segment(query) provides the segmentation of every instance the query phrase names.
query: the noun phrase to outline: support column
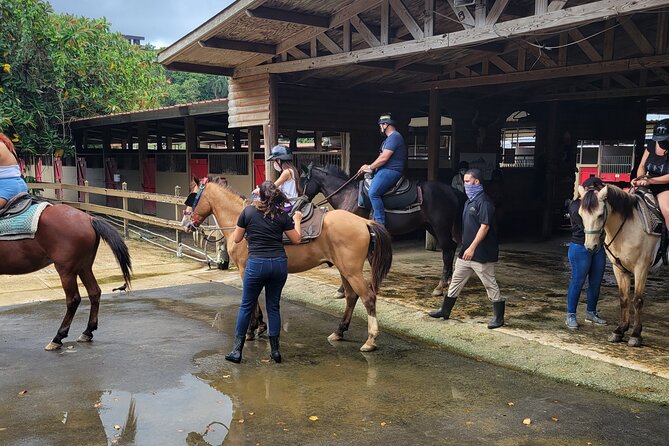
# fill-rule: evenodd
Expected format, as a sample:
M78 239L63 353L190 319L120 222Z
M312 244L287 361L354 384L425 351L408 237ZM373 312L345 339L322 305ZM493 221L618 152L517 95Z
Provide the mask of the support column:
M542 237L549 238L552 234L553 226L552 215L554 195L557 160L558 160L557 153L559 133L558 126L559 103L555 102L548 103L548 110L545 122L545 128L546 134L544 139L545 147L545 169L546 173L545 182L545 192L542 227Z
M429 110L428 129L427 144L428 148L427 177L428 181L434 181L438 179L439 161L440 138L441 120L441 115L440 92L437 90L430 90L429 97ZM437 241L430 233L426 231L426 236L425 249L432 251L436 251L437 247Z
M139 155L139 176L143 190L144 184L144 162L147 155L148 147L148 126L146 122L137 122L137 130Z
M190 159L191 153L197 151L197 127L196 122L194 117L186 117L184 120L185 135L186 149L186 156L187 170L189 185L192 177L192 174L190 164Z
M254 190L256 186L255 181L254 158L254 153L260 150L260 127L253 127L248 129L248 170L250 178L250 186L249 190Z
M278 125L279 121L278 116L278 98L276 77L270 74L269 79L269 123L263 126L264 152L264 159L269 158L271 150L278 142ZM266 179L276 179L276 174L273 169L270 162L265 162Z

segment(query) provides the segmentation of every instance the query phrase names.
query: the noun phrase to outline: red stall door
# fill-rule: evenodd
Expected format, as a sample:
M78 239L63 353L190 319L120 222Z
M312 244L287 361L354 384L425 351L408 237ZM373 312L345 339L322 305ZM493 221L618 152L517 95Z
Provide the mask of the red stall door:
M143 161L143 188L144 192L155 193L156 191L156 158L145 158ZM152 200L143 200L143 214L156 215L156 202Z
M265 181L265 161L262 159L254 159L254 182L255 186L258 186Z

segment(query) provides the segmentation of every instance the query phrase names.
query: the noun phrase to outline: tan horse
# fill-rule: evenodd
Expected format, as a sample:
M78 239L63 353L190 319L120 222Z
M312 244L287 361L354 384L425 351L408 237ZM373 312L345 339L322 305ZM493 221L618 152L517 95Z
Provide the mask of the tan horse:
M368 317L368 338L360 351L373 351L376 347L375 341L379 333L376 311L376 297L380 284L389 271L392 261L391 238L383 226L345 211L328 211L324 219L321 236L305 244L285 246L288 262L288 273L302 272L324 264L334 264L338 269L345 287L346 307L343 317L337 329L327 339L331 341L341 340L349 326L357 299L360 297L367 311ZM190 224L196 227L207 217L213 213L225 236L229 256L237 266L243 279L248 253L247 241L235 244L231 238L238 218L246 203L237 193L226 187L211 182L193 189L200 194L191 213ZM372 273L371 282L368 286L363 274L363 266L366 259L370 262ZM188 224L186 217L183 223Z
M640 346L642 342L641 331L642 331L641 312L643 305L643 298L648 274L660 245L660 237L648 234L644 231L639 211L636 207L637 199L634 195L625 192L613 185L607 185L601 191L579 189L582 200L579 212L583 220L585 232L585 245L588 250L605 249L611 262L620 293L620 318L618 326L609 337L610 342L621 342L630 325L630 296L631 274L634 274L634 321L632 333L628 342L628 346ZM601 232L606 234L604 246L601 246Z

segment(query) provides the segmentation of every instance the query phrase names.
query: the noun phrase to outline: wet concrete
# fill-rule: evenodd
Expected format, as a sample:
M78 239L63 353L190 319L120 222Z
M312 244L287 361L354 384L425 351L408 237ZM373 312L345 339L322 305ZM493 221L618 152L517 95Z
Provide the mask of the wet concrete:
M53 334L64 309L60 301L1 308L0 317L0 445L95 445L118 444L156 445L259 444L264 445L379 444L529 444L666 444L669 409L600 393L468 359L384 333L378 352L362 354L358 350L366 337L366 324L355 319L345 341L331 345L326 339L338 322L338 317L287 302L283 302L282 364L270 363L266 337L246 344L242 365L229 364L222 357L229 351L240 291L217 282L137 291L122 297L103 296L99 329L92 344L67 343L61 352L43 352L42 347ZM73 340L85 326L87 305L83 304L70 332Z

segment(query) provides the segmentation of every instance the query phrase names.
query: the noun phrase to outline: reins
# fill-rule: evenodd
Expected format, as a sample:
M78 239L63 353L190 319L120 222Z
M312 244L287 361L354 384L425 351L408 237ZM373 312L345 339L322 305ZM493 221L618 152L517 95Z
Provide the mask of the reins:
M360 174L361 172L359 171L345 182L337 189L332 193L330 194L318 203L315 205L318 207L322 205L327 203L330 198L335 195L339 192L352 181L357 178Z
M614 236L609 243L604 242L604 246L606 250L611 256L615 261L615 265L629 274L631 273L622 263L619 257L618 257L611 251L610 247L620 233L624 226L627 220L626 216Z

